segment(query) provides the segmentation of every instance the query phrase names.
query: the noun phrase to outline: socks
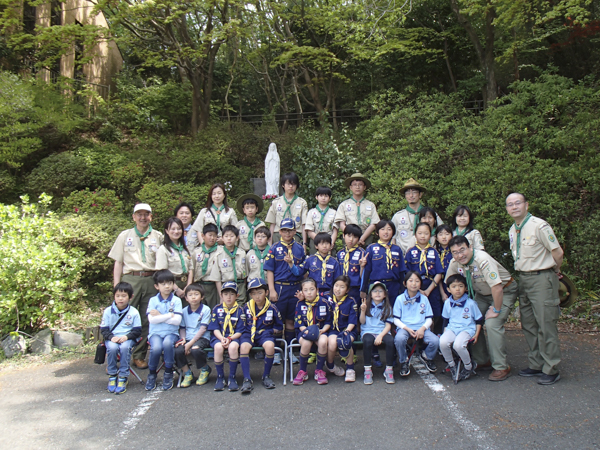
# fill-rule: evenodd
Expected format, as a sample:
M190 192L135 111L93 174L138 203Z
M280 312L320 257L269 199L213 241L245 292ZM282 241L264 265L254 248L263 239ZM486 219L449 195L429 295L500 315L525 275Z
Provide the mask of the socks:
M231 379L235 379L238 363L240 362L239 359L230 359L229 366L229 378Z
M472 365L471 363L467 364L464 364L464 368L467 370L471 370L473 366Z
M328 360L326 363L327 364L327 368L331 370L333 370L334 366L334 362L331 362L331 364Z
M263 378L270 376L270 372L273 365L274 357L274 355L266 355L265 358L264 363L264 367Z
M317 359L316 370L322 370L326 360L326 355L322 355L318 353L317 354Z
M247 354L242 354L244 355L240 355L240 361L242 368L244 379L250 379L250 368L249 355Z
M365 373L366 372L372 372L372 366L368 365L370 366L364 366Z
M224 366L223 361L219 362L216 362L215 360L215 366L217 373L218 377L224 378Z
M350 364L347 364L346 366L347 370L354 370L354 363Z
M307 368L308 360L308 355L304 355L300 353L299 359L300 363L300 370L302 370L306 372Z
M288 345L292 342L291 341L295 338L295 332L296 331L292 330L285 329L284 336L284 338Z

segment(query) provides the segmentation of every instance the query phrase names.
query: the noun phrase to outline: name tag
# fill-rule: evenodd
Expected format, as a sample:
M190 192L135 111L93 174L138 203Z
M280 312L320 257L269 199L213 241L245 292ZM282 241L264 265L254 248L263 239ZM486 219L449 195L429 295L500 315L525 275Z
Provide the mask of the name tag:
M272 310L268 310L266 314L266 320L272 320L273 318L273 312Z
M320 314L322 315L326 314L327 307L325 305L321 305L323 306L320 306L319 311L320 309Z
M328 264L327 264L326 267L328 269L332 269L333 271L334 267L335 266Z
M394 256L399 256L399 253L397 252L392 252L390 253Z
M367 211L371 211L372 209L372 207L371 206L367 206L366 209Z
M297 204L296 205L296 209L301 209L301 206L303 205Z
M434 258L435 257L435 253L434 250L430 250L428 253L428 257L430 258Z
M360 255L361 254L357 253L352 257L352 260L360 260Z

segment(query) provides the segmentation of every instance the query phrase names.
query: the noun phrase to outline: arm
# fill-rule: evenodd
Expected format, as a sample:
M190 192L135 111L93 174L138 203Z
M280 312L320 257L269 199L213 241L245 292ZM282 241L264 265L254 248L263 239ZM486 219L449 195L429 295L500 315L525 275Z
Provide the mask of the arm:
M142 328L140 327L133 327L130 332L126 335L127 339L130 340L136 341L139 339L142 334Z
M433 323L433 319L430 317L428 317L423 325L416 331L417 339L422 339L426 330L430 328Z
M440 281L439 286L440 294L443 301L445 301L449 298L448 297L443 287L443 285Z
M307 230L306 233L311 240L315 240L314 239L316 235L316 233L315 232L311 230Z
M179 326L181 322L182 318L181 314L173 314L173 317L172 317L168 320L165 322L169 325L174 325Z
M175 316L175 314L173 313L168 313L164 314L160 314L156 315L148 314L148 319L149 323L154 324L162 323L167 322ZM179 323L176 324L179 325Z
M117 285L120 282L123 270L123 262L117 261L115 261L113 271L113 287Z
M552 256L556 264L555 272L558 274L560 273L560 269L563 261L564 255L564 253L561 247L559 247L551 251Z
M332 245L335 246L335 243L337 239L338 231L337 227L333 226L332 231L332 236L331 234L332 241Z
M498 317L499 313L494 312L493 307L498 311L501 311L503 299L503 287L501 283L491 286L492 295L493 299L493 306L490 307L486 313L485 316L486 319L491 318Z
M482 327L481 323L477 323L476 328L476 332L473 338L473 342L476 343L477 343L479 335L481 331Z
M267 276L267 281L269 289L269 297L270 301L274 303L278 301L278 296L277 292L275 288L274 279L274 275L273 271L265 270L265 272Z
M379 334L375 340L374 344L378 346L381 345L383 338L386 335L390 332L391 328L391 323L386 321L386 323L383 331Z
M269 245L272 246L273 244L273 237L275 228L275 224L273 223L272 223L269 228L270 228L271 238L269 238Z
M360 241L360 244L364 245L366 241L369 237L375 230L376 226L375 224L370 224L372 225L369 225L361 237L359 243Z
M440 282L443 276L441 273L438 273L434 278L432 282L428 288L424 291L423 291L426 296L429 296L433 290L433 289L438 288Z

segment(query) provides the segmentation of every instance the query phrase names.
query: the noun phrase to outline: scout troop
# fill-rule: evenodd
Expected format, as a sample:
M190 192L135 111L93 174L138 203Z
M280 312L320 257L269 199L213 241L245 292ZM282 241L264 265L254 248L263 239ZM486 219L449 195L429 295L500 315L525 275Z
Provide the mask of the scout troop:
M528 213L528 204L522 194L511 194L506 201L507 213L516 221L509 233L515 269L520 275L519 287L508 271L485 251L481 233L474 228L472 212L464 204L456 208L449 226L444 224L434 210L420 203L426 189L411 177L400 190L409 205L390 220L381 220L374 204L365 198L370 181L358 172L344 182L352 195L335 209L329 206L333 191L323 186L315 192L316 207L308 211L306 201L296 195L300 183L296 174L287 172L282 179L283 195L272 202L264 224L258 216L264 208L262 199L253 194L243 195L236 204L242 220L228 204L224 185L212 185L205 205L192 225L193 206L183 203L177 206L175 216L165 221L165 237L151 228L152 212L150 205L136 204L133 215L135 227L120 234L109 254L114 261L115 303L104 311L102 326L109 356L109 392L125 393L130 360L135 368L144 368L148 340L151 348L147 390L155 389L159 357L164 359L163 390L172 388L174 365L182 370L182 387L207 384L210 373L207 348L211 346L217 377L214 390L240 390L236 377L237 365L242 365L242 394L253 390L248 354L253 347L263 347L265 356L262 383L267 390L276 387L270 376L271 367L280 360L274 345L275 336L300 343L300 368L293 385L302 385L308 378L309 353L316 353L315 379L319 385L328 383L326 371L354 383L355 341L362 340L365 367L364 384L373 384L373 367L380 367L378 347L386 348L386 366L382 375L388 384L394 383L394 361L397 357L402 377L410 373L407 344L410 339L424 340L419 356L430 373L437 370L434 360L439 348L454 379L466 380L478 369L492 368L489 381L502 381L509 377L504 325L519 295L523 327L530 349L529 366L518 375L539 378L538 384L552 384L560 379L557 367L561 359L556 326L559 313L558 280L563 254L550 225ZM463 370L457 373L452 347L463 361ZM343 237L343 248L332 254L339 231ZM229 355L229 374L225 377L224 352ZM198 377L194 378L190 357L195 361ZM334 363L338 352L346 368ZM544 292L556 292L556 298L546 298ZM119 369L115 355L121 354ZM373 243L375 230L379 239Z

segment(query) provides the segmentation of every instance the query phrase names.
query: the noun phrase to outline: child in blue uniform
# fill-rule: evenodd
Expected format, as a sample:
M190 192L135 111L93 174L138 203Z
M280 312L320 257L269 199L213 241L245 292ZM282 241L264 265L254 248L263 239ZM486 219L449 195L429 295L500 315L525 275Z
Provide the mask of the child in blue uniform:
M270 299L277 307L285 323L285 339L288 344L295 338L294 325L294 317L297 300L295 296L296 292L300 290L300 284L303 276L293 274L289 265L285 260L286 254L293 259L293 264L300 265L305 260L305 254L303 246L294 241L296 227L292 219L285 219L281 221L279 233L281 240L273 244L266 257L263 268L267 276Z
M409 338L422 339L427 346L422 355L422 359L427 369L432 373L436 372L437 368L433 360L439 348L439 338L429 330L433 322L433 313L427 297L421 293L421 279L420 274L414 271L410 271L406 274L404 284L406 288L404 293L400 295L393 309L394 320L397 330L394 342L397 350L401 367L400 372L401 376L408 376L410 372L409 362L406 352L406 345Z
M330 299L332 306L333 315L332 326L328 336L327 370L337 376L342 376L346 375L345 382L355 382L355 375L352 344L356 338L356 331L358 319L356 299L349 296L350 281L349 277L343 275L338 277L334 280L333 295ZM341 367L334 364L335 354L339 350L340 356L345 357L348 362L346 367L346 371Z
M250 393L252 389L252 381L250 377L249 354L252 348L262 346L265 352L264 372L262 378L263 386L267 389L275 389L275 384L270 377L270 372L274 361L275 351L275 336L281 336L283 329L283 323L279 311L267 298L268 288L264 279L258 278L248 280L248 292L250 299L245 308L247 321L245 332L241 339L240 361L244 375L244 382L242 388L242 393Z
M223 391L226 385L229 387L229 391L237 391L239 388L235 377L239 360L239 353L240 339L246 327L246 318L242 307L236 302L238 294L238 288L236 283L232 281L228 281L223 283L221 290L221 303L214 308L212 312L212 317L207 330L212 332L210 344L214 352L214 360L217 373L217 379L214 389L216 391ZM229 376L227 384L225 382L224 369L224 351L228 350L229 360Z
M189 305L183 309L179 333L181 338L175 345L175 358L177 365L184 372L184 377L180 387L187 388L192 384L193 378L192 368L188 366L187 355L192 355L200 372L196 384L201 385L206 384L211 370L207 363L207 355L204 349L210 346L210 334L208 327L211 317L211 309L206 305L202 303L205 292L203 287L198 284L192 284L186 287L185 292L186 299Z
M374 347L378 347L383 344L386 349L386 368L384 372L384 376L386 383L391 384L395 383L393 372L394 348L394 340L390 332L393 324L393 317L392 308L389 301L386 284L377 281L370 286L367 299L363 299L360 308L361 338L363 342L364 364L364 384L368 385L373 384L372 359L372 352Z
M293 385L302 385L308 378L307 367L309 352L315 343L317 347L317 364L315 372L315 379L318 384L327 384L328 382L326 375L323 369L327 354L327 336L332 324L332 316L329 301L319 296L316 283L312 278L307 278L302 283L302 291L298 293L298 300L295 312L295 326L298 340L300 344L300 369L297 375L293 381Z
M366 298L368 287L376 281L380 281L386 285L392 307L399 293L403 291L403 287L401 283L403 278L403 274L406 270L403 254L401 248L394 244L390 243L396 231L395 226L390 220L380 220L376 226L376 230L379 236L378 242L370 245L367 249L367 261L363 273L361 291L361 297Z
M113 288L114 301L112 305L104 310L100 330L103 336L107 357L107 371L109 378L107 390L111 393L122 394L126 391L130 369L130 363L132 351L142 334L141 318L137 309L128 304L133 296L133 286L126 282L120 282ZM116 367L120 355L120 368Z
M451 350L452 346L463 362L464 366L459 375L459 380L469 379L475 370L467 347L471 338L476 343L485 320L480 311L475 301L466 294L467 288L467 282L465 277L459 274L449 276L447 281L449 290L452 296L444 305L442 314L446 328L440 339L440 347L443 356L449 367L452 377L456 380L457 371Z
M154 273L153 277L155 288L159 293L150 299L147 311L149 326L149 341L150 345L149 372L145 388L147 391L156 389L157 369L162 354L165 366L163 382L163 390L170 390L173 386L174 345L179 339L179 328L182 318L182 304L181 299L174 295L173 291L175 287L175 277L169 270L165 269Z
M443 281L445 278L450 262L453 258L449 247L449 243L452 238L452 230L449 225L444 224L437 227L436 240L436 250L438 251L443 272L442 282L439 285L439 289L442 302L446 301L450 296L446 285Z
M350 224L344 228L343 236L345 247L337 253L337 259L342 269L342 274L349 277L350 281L350 289L348 293L349 297L353 298L358 302L360 295L361 279L366 261L364 257L366 254L366 250L359 246L359 241L362 235L362 230L358 225Z
M421 293L427 297L432 308L434 320L434 325L433 332L440 335L443 330L441 317L442 305L440 292L438 287L442 280L443 272L439 255L436 249L430 244L431 228L429 224L421 222L417 226L415 230L415 235L417 244L406 252L406 266L408 270L419 273L422 281L421 286Z

